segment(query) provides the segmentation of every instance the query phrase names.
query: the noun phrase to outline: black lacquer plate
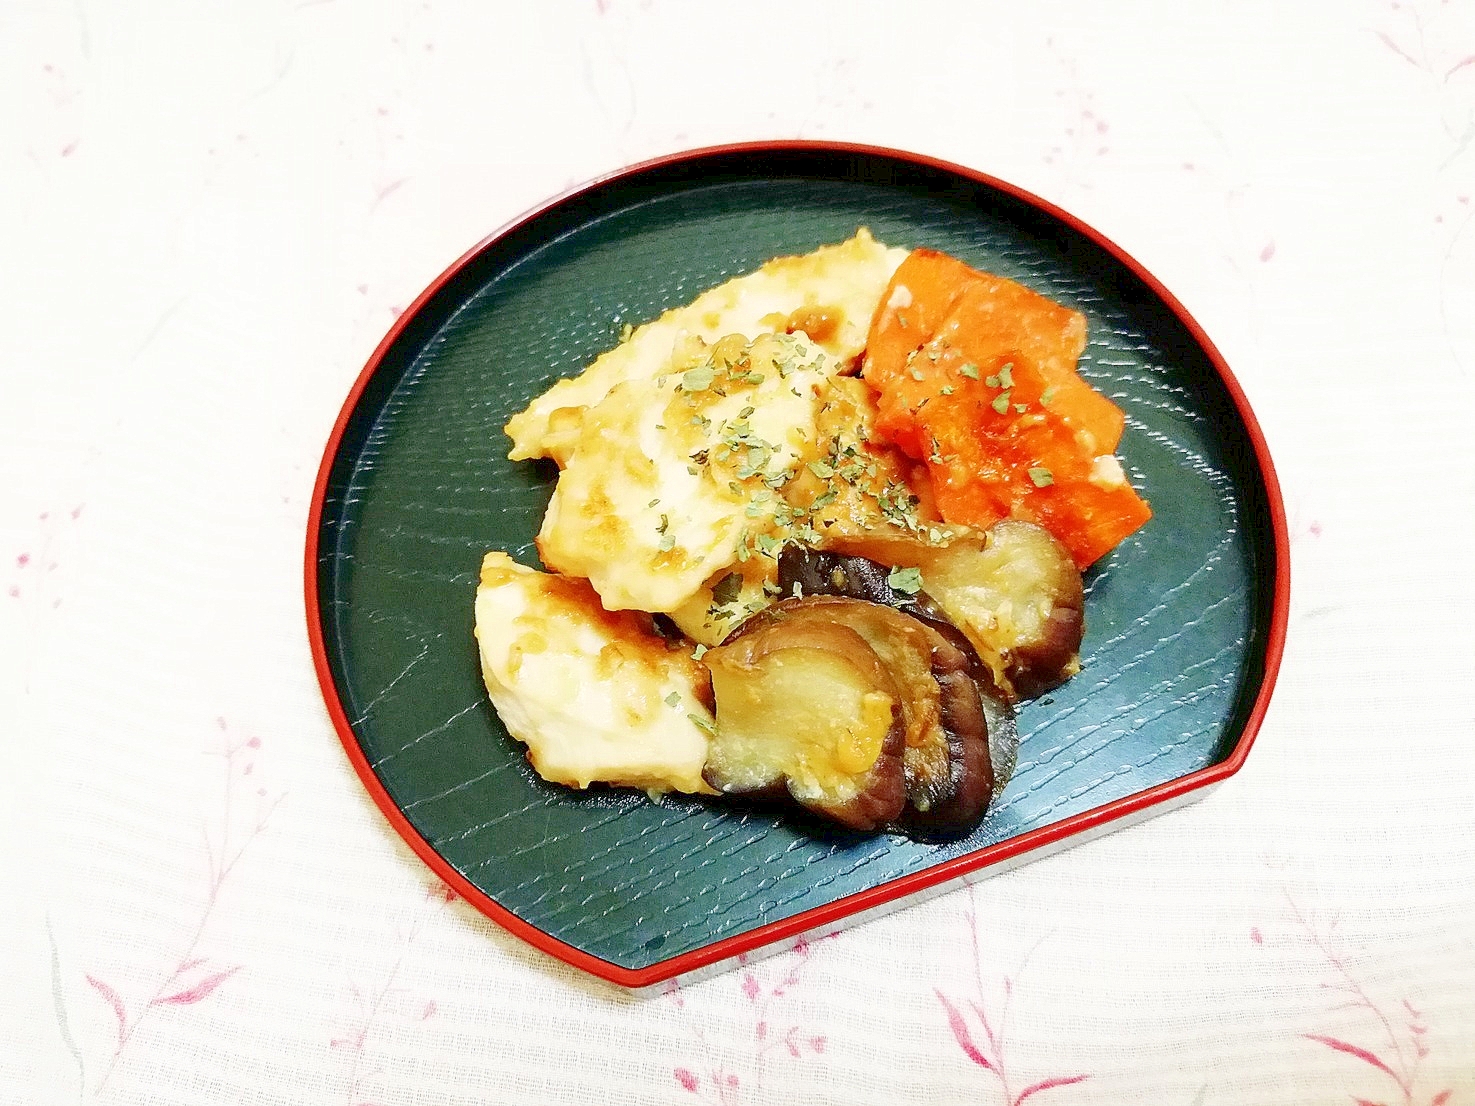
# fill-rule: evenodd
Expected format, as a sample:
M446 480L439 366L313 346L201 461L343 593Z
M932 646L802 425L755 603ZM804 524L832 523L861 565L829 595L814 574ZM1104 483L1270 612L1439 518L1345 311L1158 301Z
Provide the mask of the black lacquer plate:
M351 392L322 461L307 542L308 627L326 702L353 764L387 817L423 859L475 906L548 953L620 984L643 986L891 904L1007 861L1017 861L1198 795L1242 765L1270 694L1284 639L1290 575L1283 511L1267 448L1241 392L1210 342L1169 293L1120 250L1066 213L987 175L891 150L805 143L771 143L691 152L628 169L552 202L489 238L457 262L396 322ZM828 835L774 813L600 789L580 794L539 780L486 701L471 630L479 561L492 548L536 565L533 542L555 475L550 466L508 462L504 422L557 377L575 374L635 325L777 255L800 253L849 237L861 225L889 245L936 248L1026 285L1086 314L1090 335L1080 372L1127 412L1120 456L1156 512L1152 521L1089 572L1082 675L1021 711L1018 770L977 831L951 844Z

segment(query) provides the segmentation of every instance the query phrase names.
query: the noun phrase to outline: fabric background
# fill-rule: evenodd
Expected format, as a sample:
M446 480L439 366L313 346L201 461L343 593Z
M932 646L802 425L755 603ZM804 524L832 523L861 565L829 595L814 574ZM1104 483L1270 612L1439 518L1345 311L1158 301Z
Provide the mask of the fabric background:
M1475 1104L1475 583L1475 389L1475 5L1466 0L1053 4L575 0L553 3L6 0L0 12L0 942L0 1103L874 1103ZM1178 295L1223 351L1259 415L1282 479L1292 531L1293 617L1277 694L1246 769L1200 804L701 983L637 998L552 962L452 899L390 830L353 776L324 711L304 637L300 559L312 479L341 400L392 318L454 257L513 216L567 186L649 156L711 143L775 137L846 138L962 161L1058 202L1124 246Z

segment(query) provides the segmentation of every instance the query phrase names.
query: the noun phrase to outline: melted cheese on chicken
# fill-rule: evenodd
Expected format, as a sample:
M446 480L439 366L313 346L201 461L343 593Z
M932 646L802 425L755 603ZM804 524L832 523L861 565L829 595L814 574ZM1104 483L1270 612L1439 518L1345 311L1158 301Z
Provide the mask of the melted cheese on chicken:
M682 606L719 570L777 543L774 516L782 501L779 491L796 476L802 459L813 456L816 420L825 386L840 366L802 333L765 335L750 344L739 334L722 339L710 349L698 339L689 339L664 373L652 379L622 381L582 416L582 431L560 475L538 536L539 554L551 570L588 578L607 608L670 612Z
M648 620L632 612L606 612L586 581L542 573L516 563L504 553L492 552L484 557L475 603L475 628L483 676L490 698L510 735L527 745L529 762L545 780L578 788L600 781L664 792L713 793L702 777L713 718L705 701L711 697L705 674L685 648L674 649L651 631Z
M789 329L804 330L831 359L847 364L863 351L872 317L889 279L907 255L907 250L884 247L862 227L851 239L804 255L771 260L754 272L729 281L635 329L623 343L595 360L579 377L559 381L508 422L506 430L513 443L511 460L550 457L563 465L583 432L582 416L623 381L648 380L665 371L678 341L689 334L709 343L734 332L748 339Z

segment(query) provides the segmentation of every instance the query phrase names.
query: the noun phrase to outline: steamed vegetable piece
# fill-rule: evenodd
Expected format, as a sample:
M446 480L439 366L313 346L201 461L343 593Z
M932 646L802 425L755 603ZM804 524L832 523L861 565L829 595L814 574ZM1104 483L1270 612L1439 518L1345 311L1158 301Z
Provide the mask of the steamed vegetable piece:
M882 660L898 687L905 732L904 765L908 806L901 820L913 827L942 831L971 829L981 818L993 791L994 777L989 754L988 727L978 688L972 676L972 652L949 641L935 627L888 606L844 597L816 596L790 601L809 618L831 618L855 630Z
M800 804L857 830L871 831L899 817L907 797L903 760L906 746L906 723L901 690L883 661L858 632L832 619L808 617L802 611L780 603L749 620L723 645L708 651L703 658L711 672L717 719L703 776L710 785L726 793L770 797L787 793Z
M1003 520L982 534L964 532L950 535L945 544L936 546L904 538L837 540L840 555L789 549L780 560L779 585L789 595L798 583L802 593L844 594L889 604L918 617L945 624L965 637L987 669L993 685L1009 700L1032 699L1079 672L1079 649L1084 629L1084 595L1080 574L1065 547L1040 526L1015 520ZM913 593L896 592L889 580L906 580L911 569Z
M858 828L866 828L849 812L812 801L810 779L830 780L837 762L850 771L869 768L870 748L862 756L854 739L855 702L878 690L895 704L901 728L905 810L867 812L870 818L933 833L966 832L980 821L994 790L988 720L976 675L986 676L964 639L950 640L937 627L885 605L841 596L812 595L785 601L751 618L727 644L707 653L717 704L716 732L708 762L707 781L725 792L773 791L781 778L798 801ZM869 673L869 689L834 679L832 658L809 655L817 642L844 654L844 661Z
M1016 760L1018 737L1012 708L968 640L925 592L899 589L917 582L904 570L896 570L859 556L850 556L791 546L780 557L780 584L789 593L845 596L894 609L924 628L931 650L931 677L937 684L942 735L922 746L935 751L946 741L947 761L934 754L930 759L908 750L909 807L903 820L907 828L935 834L970 830L977 824L991 798L1003 790Z
M925 591L969 639L1001 688L1016 699L1031 699L1064 682L1080 670L1079 650L1084 630L1084 596L1081 577L1067 550L1041 526L1005 519L983 533L961 536L942 548L927 550L919 560Z
M1123 413L1080 378L1075 367L1086 341L1083 317L1011 281L980 272L933 250L916 250L897 269L873 321L862 376L879 391L876 433L929 467L936 505L944 520L981 530L1006 517L1038 522L1065 544L1079 568L1086 568L1147 521L1151 510L1132 488L1113 452L1122 434Z

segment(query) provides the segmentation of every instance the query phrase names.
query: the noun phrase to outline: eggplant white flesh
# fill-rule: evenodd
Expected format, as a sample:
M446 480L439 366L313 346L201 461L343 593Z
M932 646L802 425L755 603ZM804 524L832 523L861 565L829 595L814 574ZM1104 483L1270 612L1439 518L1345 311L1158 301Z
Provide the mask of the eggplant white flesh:
M907 799L905 771L906 729L902 692L890 670L861 634L841 621L779 604L751 617L721 645L706 652L703 658L711 673L717 718L703 775L707 783L723 793L756 797L787 795L802 806L856 830L873 831L899 818Z

